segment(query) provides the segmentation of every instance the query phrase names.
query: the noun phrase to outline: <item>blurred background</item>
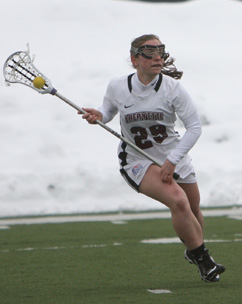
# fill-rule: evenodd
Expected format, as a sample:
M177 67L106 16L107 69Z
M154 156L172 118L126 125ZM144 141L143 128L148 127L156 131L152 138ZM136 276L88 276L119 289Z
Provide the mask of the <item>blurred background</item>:
M110 0L44 0L35 2L28 0L16 1L0 0L0 61L1 67L9 55L16 51L27 49L26 44L30 44L30 53L35 55L35 66L47 76L58 91L81 107L98 107L102 102L108 83L111 78L133 73L129 58L130 41L141 35L151 33L157 34L172 57L176 58L177 69L185 71L181 82L196 102L203 126L203 133L199 141L190 153L196 170L201 193L201 203L202 207L233 206L242 204L242 159L241 155L242 141L241 133L242 123L241 115L242 111L241 83L242 77L242 37L241 32L242 18L242 2L237 0L146 1ZM117 154L118 139L98 126L90 126L77 115L76 111L57 98L50 95L42 95L24 85L16 84L6 87L1 73L0 83L0 217L15 216L116 211L157 210L166 209L162 205L133 191L120 176ZM119 118L117 117L109 125L119 133ZM178 124L177 129L182 135L184 131L182 125Z

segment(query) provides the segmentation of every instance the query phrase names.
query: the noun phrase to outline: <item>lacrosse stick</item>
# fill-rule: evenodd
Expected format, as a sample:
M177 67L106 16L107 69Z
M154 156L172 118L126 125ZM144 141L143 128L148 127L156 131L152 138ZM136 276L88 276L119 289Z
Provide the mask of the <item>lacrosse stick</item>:
M22 51L16 52L9 56L4 65L3 72L5 79L6 84L10 86L10 83L19 83L28 86L38 92L42 94L48 93L56 96L72 107L78 111L82 114L88 113L82 109L60 94L52 85L50 80L35 67L29 53L29 49L26 51ZM139 148L134 144L106 125L101 121L97 120L96 123L109 132L121 140L151 161L157 165L161 167L163 165L155 159ZM179 175L175 172L173 175L173 179L178 179Z

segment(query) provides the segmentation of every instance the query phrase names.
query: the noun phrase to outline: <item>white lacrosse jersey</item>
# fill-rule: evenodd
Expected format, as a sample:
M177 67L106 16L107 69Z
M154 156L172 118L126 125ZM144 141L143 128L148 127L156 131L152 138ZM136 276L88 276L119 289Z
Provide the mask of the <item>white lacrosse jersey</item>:
M126 138L148 154L163 164L167 158L175 165L185 164L191 161L187 154L197 140L201 133L201 128L196 108L190 96L178 81L166 75L160 74L148 85L144 85L140 82L136 73L127 76L112 79L109 84L102 105L99 109L103 115L103 122L107 124L119 111L122 136ZM121 167L140 159L145 159L145 157L131 147L121 141L118 149L118 153ZM174 128L177 115L184 124L186 131L182 139Z

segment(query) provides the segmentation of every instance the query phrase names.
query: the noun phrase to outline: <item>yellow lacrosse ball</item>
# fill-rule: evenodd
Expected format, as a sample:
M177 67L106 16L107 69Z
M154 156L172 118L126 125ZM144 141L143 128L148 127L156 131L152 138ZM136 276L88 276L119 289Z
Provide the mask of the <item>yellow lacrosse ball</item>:
M35 87L39 89L41 89L45 84L45 80L41 77L36 77L33 81L34 88Z

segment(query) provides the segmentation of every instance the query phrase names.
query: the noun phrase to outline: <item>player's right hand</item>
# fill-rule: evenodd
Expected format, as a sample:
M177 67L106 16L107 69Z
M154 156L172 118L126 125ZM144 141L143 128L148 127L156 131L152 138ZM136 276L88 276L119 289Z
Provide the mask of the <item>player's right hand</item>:
M82 118L88 120L86 121L90 124L95 124L96 122L96 120L102 121L103 116L101 112L95 109L91 108L81 108L86 112L88 113L83 114L83 115ZM78 114L82 114L81 112L78 112Z

